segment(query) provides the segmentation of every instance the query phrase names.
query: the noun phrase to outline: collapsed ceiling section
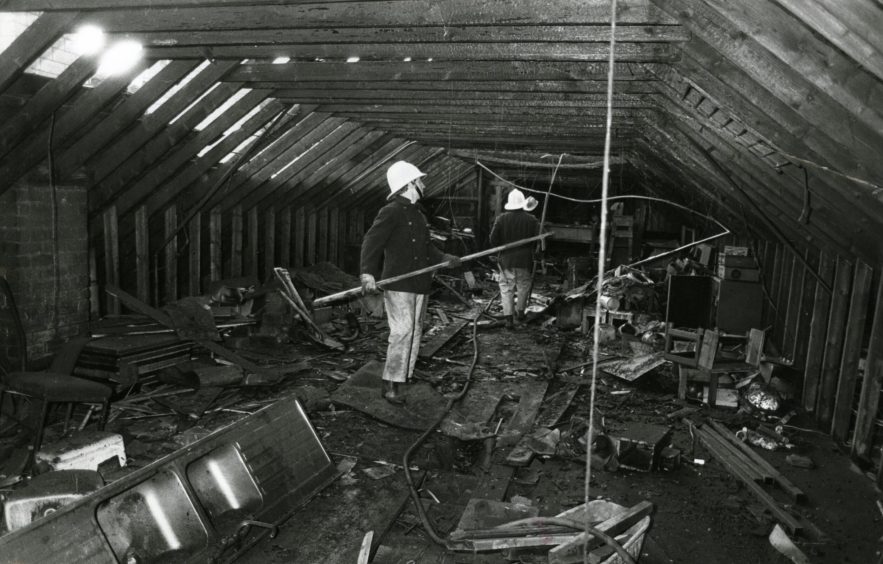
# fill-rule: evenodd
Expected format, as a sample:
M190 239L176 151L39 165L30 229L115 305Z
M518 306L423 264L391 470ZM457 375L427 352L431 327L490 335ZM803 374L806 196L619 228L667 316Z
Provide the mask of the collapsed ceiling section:
M90 215L95 218L113 203L120 217L143 208L150 217L176 201L183 209L245 206L264 211L337 200L340 208L376 208L386 195L383 164L404 158L427 170L429 195L474 181L480 169L517 183L556 172L558 182L585 187L587 175L600 175L608 112L612 2L576 0L295 1L259 0L5 0L0 11L40 13L0 56L3 125L0 129L0 192L51 157L53 174L61 180L84 176L90 184ZM873 0L767 0L742 4L717 0L621 0L617 3L611 107L611 168L627 172L630 183L617 190L665 197L714 215L735 230L878 263L883 250L883 101L883 12ZM82 55L44 85L22 71L61 38L86 23L101 27L111 40L136 40L143 46L143 60L124 74L95 80L96 59Z

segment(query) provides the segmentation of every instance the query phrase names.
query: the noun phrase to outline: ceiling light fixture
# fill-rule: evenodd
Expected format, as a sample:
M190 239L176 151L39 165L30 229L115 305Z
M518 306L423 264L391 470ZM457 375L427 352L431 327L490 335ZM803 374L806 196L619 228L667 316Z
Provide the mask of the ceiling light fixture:
M360 61L360 57L356 56L351 56L347 58L346 62L349 63L355 63Z
M276 65L289 63L288 62L290 61L290 57L284 56L279 56L281 57L276 57L272 62L272 64L276 64Z
M112 45L102 56L96 74L98 76L104 77L122 74L133 67L140 59L142 55L143 49L142 45L135 41L129 40L125 40Z
M95 55L103 49L106 43L106 36L103 30L95 24L86 24L77 29L73 36L73 46L75 51L80 55L89 56Z

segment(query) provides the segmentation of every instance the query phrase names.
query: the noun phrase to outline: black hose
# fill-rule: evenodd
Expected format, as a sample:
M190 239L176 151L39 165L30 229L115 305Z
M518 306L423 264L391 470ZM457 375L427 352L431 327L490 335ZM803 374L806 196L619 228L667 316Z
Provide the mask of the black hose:
M410 494L421 522L429 537L436 543L448 549L448 542L438 535L427 516L410 472L410 458L412 454L440 424L450 411L455 403L464 397L471 382L473 372L478 360L478 349L477 328L480 315L476 315L473 321L472 331L473 353L472 361L469 368L466 381L460 392L455 396L449 399L445 408L437 419L406 451L403 456L403 465L405 477L409 487ZM498 291L489 301L481 313L485 313L499 294Z

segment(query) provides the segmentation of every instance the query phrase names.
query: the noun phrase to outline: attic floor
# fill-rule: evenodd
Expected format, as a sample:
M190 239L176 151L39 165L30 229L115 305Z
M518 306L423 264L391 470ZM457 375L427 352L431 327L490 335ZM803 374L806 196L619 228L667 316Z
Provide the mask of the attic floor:
M676 398L676 379L666 366L630 382L606 375L598 380L596 406L608 431L624 431L637 422L673 426L673 445L682 451L684 463L670 471L642 472L619 468L613 472L593 463L590 495L628 506L649 499L656 508L641 560L645 564L679 563L688 564L772 563L789 561L771 546L768 537L773 524L754 496L700 445L693 451L686 426L665 416L684 407ZM403 455L421 433L391 426L353 409L327 406L310 414L324 446L345 471L341 478L296 514L274 539L267 539L242 557L242 562L302 562L355 563L364 534L374 530L375 562L386 564L416 562L454 563L545 562L545 557L527 553L507 558L503 552L476 554L447 552L431 541L420 525L401 467ZM578 450L567 456L539 457L528 467L506 475L499 447L489 461L482 442L448 439L436 431L414 455L410 463L424 480L420 493L436 532L443 537L455 528L470 497L507 500L521 495L540 509L539 515L554 515L584 501L584 454ZM824 434L809 431L792 433L794 451L757 451L807 494L808 502L790 508L824 533L822 538L791 537L813 563L877 562L881 515L874 502L878 495L871 481ZM474 379L519 381L544 380L543 350L548 358L561 350L558 367L581 363L586 339L579 333L537 323L514 329L496 328L478 331L480 358ZM451 392L467 368L447 362L418 363L419 376L435 383L442 392ZM589 388L582 386L558 426L565 431L588 414ZM382 356L385 333L377 328L356 346L351 359ZM470 360L472 350L467 327L435 358ZM697 416L713 416L734 426L742 421L732 410L704 408ZM798 452L814 459L815 469L797 469L784 462L788 452ZM560 377L549 380L548 396L565 384ZM708 459L703 467L690 463L694 457ZM500 407L493 417L507 416L505 407ZM802 428L799 418L791 423Z
M283 363L311 358L310 369L289 377L282 386L227 392L213 403L227 408L208 412L197 423L178 416L117 419L108 428L124 435L132 467L141 466L291 391L299 396L325 448L340 468L342 476L286 521L275 538L266 538L238 559L246 563L321 562L331 564L356 562L364 533L374 531L376 563L492 563L513 561L500 552L476 554L447 552L429 539L415 513L401 466L403 455L421 433L386 424L360 411L333 402L335 389L370 361L381 360L385 351L384 321L372 321L364 335L344 353L330 353L308 343L285 344L253 338L240 343L239 352ZM679 419L665 417L685 407L676 397L677 381L667 364L630 382L603 373L597 381L596 422L611 434L627 432L630 426L647 423L673 427L672 444L682 452L683 464L669 471L642 472L593 463L590 494L628 507L646 499L655 508L641 563L712 564L789 562L767 541L773 523L763 512L755 497L700 445L693 449L690 435ZM527 467L507 472L499 445L489 457L483 440L453 440L435 431L410 460L429 517L439 535L446 536L456 526L470 497L510 501L514 495L524 497L544 515L553 515L583 502L585 454L575 441L562 439L557 454L537 458ZM813 459L817 467L806 471L786 464L786 452L757 451L807 494L808 502L789 508L814 524L825 537L791 536L813 564L878 562L881 518L873 481L856 468L826 435L806 430L791 433L794 450ZM513 330L495 326L478 329L479 362L473 376L474 383L548 384L547 396L579 381L577 373L549 375L549 368L571 367L584 361L587 339L578 331L561 329L538 318ZM464 379L472 352L469 325L452 338L430 361L418 363L418 376L441 394L456 393ZM565 438L589 415L589 387L582 384L557 425ZM703 408L692 417L714 416L735 430L745 419L731 410ZM432 326L441 326L435 307L442 307L451 322L467 312L463 305L432 300ZM490 420L511 419L518 398L504 397ZM544 556L522 552L514 561L545 562ZM626 352L617 341L607 353ZM796 427L806 427L799 417L790 422ZM705 465L693 465L694 458L708 459Z

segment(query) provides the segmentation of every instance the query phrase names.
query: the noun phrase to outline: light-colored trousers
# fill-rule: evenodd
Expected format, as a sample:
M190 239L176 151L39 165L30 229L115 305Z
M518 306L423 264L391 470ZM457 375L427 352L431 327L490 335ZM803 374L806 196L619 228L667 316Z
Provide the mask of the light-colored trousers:
M413 374L418 355L419 347L422 334L422 321L428 300L426 295L407 292L403 292L384 290L384 301L389 329L388 349L382 377L385 380L401 383L407 382Z
M523 313L527 306L528 293L531 285L531 273L530 269L524 268L501 269L501 275L499 283L503 313L506 316L512 315L516 311Z

